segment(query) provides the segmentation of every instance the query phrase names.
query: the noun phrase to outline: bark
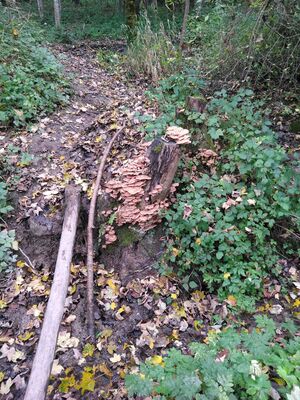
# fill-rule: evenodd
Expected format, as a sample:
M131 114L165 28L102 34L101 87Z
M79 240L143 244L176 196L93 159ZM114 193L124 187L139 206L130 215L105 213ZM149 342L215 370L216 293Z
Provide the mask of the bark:
M119 133L124 129L122 128L115 133L104 152L99 166L96 180L90 205L88 220L87 233L87 315L88 333L92 341L96 340L95 339L95 334L94 330L95 326L94 319L94 297L93 292L94 284L93 261L93 254L94 250L93 239L93 232L95 216L96 206L100 184L102 177L107 157L113 144Z
M183 47L184 39L186 31L187 22L189 13L190 5L190 0L185 0L185 7L183 20L181 32L180 39L180 48L182 48Z
M54 12L55 24L56 28L60 28L61 26L61 0L54 0Z
M37 6L40 19L43 19L44 15L44 7L43 0L37 0Z
M125 0L125 7L126 23L128 30L128 34L130 41L134 35L134 31L136 24L137 20L137 16L135 0Z
M80 205L80 190L77 186L72 186L67 188L65 193L66 205L64 220L53 281L38 345L34 359L30 376L24 399L25 400L44 400L46 395L46 391L54 357L57 339L60 325L64 310L65 301L67 294L69 279L70 267L75 239L78 218Z
M150 192L158 185L161 185L162 189L160 193L153 197L152 195L151 202L160 201L164 199L168 196L174 177L176 173L180 157L180 152L179 145L173 142L167 142L161 138L154 140L151 145L148 151L148 156L150 161L150 165L151 179L146 189L146 197L148 197Z

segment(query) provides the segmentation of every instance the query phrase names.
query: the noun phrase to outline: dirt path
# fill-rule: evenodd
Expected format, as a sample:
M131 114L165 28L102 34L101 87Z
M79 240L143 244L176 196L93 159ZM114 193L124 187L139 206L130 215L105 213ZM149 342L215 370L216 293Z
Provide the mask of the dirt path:
M108 163L110 171L134 152L134 144L142 139L134 116L136 111L145 109L144 86L127 83L121 70L113 75L101 69L96 59L96 50L83 45L69 47L56 46L54 50L61 58L67 74L73 76L74 94L68 106L43 119L31 128L30 132L21 132L13 140L13 144L29 154L33 158L28 166L23 166L15 200L16 215L12 219L19 221L15 228L18 234L18 239L26 249L30 259L34 260L36 265L44 265L48 256L47 267L54 263L57 243L53 236L59 235L61 226L61 211L64 189L66 185L73 182L80 185L86 194L83 205L87 205L92 183L96 174L98 161L105 145L117 127L125 124L125 129L119 144L114 149ZM39 245L33 242L33 237L39 238Z

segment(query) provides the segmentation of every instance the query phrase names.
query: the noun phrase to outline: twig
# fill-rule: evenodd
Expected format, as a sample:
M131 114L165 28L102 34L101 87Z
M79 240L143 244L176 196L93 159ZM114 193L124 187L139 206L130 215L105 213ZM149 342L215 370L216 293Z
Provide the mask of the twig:
M96 205L100 184L102 177L105 165L106 160L113 144L115 140L124 127L116 131L104 152L99 166L96 180L90 205L88 220L87 233L87 314L88 334L93 342L95 338L94 325L94 315L93 292L94 281L93 266L93 233L95 213Z
M20 245L18 248L20 252L23 256L24 257L25 257L27 261L29 266L31 267L32 271L35 275L38 275L38 272L36 272L35 268L30 259L26 254L20 247Z

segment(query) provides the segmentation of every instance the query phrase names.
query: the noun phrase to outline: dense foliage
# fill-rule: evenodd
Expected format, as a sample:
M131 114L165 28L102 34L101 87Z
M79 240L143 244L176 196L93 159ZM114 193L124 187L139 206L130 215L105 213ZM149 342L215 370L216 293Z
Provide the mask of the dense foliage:
M0 123L2 126L13 124L17 126L21 126L41 115L54 109L56 105L66 102L67 98L66 92L67 84L63 76L62 68L58 63L53 55L44 47L40 47L37 37L42 33L21 16L17 18L16 14L0 6L0 43L1 47L0 62Z
M287 85L296 84L299 79L299 67L300 51L299 38L300 10L299 3L295 1L277 1L273 2L257 0L249 2L218 1L214 2L205 2L206 6L197 14L192 15L189 21L186 40L195 58L194 61L201 69L214 78L221 77L222 81L229 79L249 79L272 86L276 83Z
M274 322L264 317L256 317L257 327L251 331L245 330L239 332L231 327L219 333L211 331L206 344L194 343L190 345L192 356L175 349L168 350L166 357L154 356L141 366L138 374L133 374L126 377L126 383L130 396L136 394L142 396L152 395L156 399L193 400L247 400L253 399L268 400L272 392L272 398L297 399L300 392L300 366L299 338L291 339L296 330L295 326L290 322L283 324L282 329L285 333L285 338L281 338L280 342L274 342L276 328Z

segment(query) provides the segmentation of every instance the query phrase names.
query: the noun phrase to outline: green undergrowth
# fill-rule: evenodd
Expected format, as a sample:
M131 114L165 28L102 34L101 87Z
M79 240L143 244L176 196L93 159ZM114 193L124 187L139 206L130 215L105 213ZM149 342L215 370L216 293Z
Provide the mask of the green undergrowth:
M48 0L44 2L44 17L41 22L41 26L48 41L53 42L58 42L71 43L80 40L89 39L96 40L104 37L107 38L116 39L124 37L124 29L125 19L119 2L115 1L108 1L101 3L94 0L82 0L77 5L71 0L67 0L62 4L61 13L61 18L62 26L58 30L54 25L53 2ZM35 2L21 5L26 11L30 11L34 15L37 22L39 21L36 4Z
M186 157L182 162L178 180L180 184L176 201L169 211L165 214L169 243L166 255L161 265L161 270L168 272L174 271L181 277L183 286L188 290L204 285L209 291L216 291L221 300L232 295L239 307L249 310L262 295L264 284L273 276L280 276L281 268L280 257L293 257L298 252L295 232L299 232L300 210L299 194L300 178L296 171L299 166L299 153L295 152L292 161L283 147L278 144L262 101L255 99L254 93L250 90L241 89L234 95L229 95L225 90L218 92L209 100L200 100L201 107L205 106L204 110L190 109L186 103L186 97L198 94L197 100L202 99L199 95L205 83L195 75L185 76L180 75L165 79L152 95L161 107L162 114L154 120L148 116L139 116L146 123L145 128L152 137L163 134L168 125L179 125L189 128L192 142Z
M65 103L68 98L68 84L64 76L62 67L48 49L41 45L41 30L35 25L30 23L25 15L16 12L12 13L9 9L0 6L0 44L1 48L0 61L0 124L3 126L14 125L18 127L24 125L42 115L53 110L57 105Z
M256 329L239 331L233 328L228 328L219 333L213 331L209 334L207 343L191 343L189 354L173 348L164 357L154 356L140 366L139 372L126 376L126 384L129 395L150 396L154 399L167 400L243 400L258 399L262 400L275 399L298 400L300 393L300 344L299 337L292 337L297 329L291 321L282 324L280 328L281 337L276 340L276 326L274 321L261 316L256 316Z
M12 207L8 205L7 198L8 193L7 192L7 188L5 183L2 177L0 177L0 274L5 271L11 269L13 264L15 261L15 257L12 250L17 250L15 239L15 232L8 229L5 222L3 218L12 210Z

